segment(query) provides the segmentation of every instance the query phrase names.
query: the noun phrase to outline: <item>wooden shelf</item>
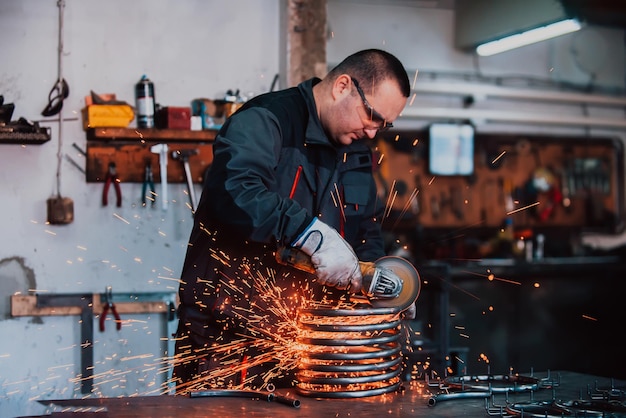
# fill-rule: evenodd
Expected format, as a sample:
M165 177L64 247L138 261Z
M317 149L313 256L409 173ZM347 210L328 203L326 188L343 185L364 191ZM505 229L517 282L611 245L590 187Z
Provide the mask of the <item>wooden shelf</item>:
M145 141L158 143L169 142L206 142L214 140L217 130L204 130L198 131L171 129L156 129L122 128L91 128L87 130L87 140L92 141L122 141L141 142Z
M159 156L151 151L152 146L158 144L168 144L168 154L167 179L168 183L186 183L184 168L182 161L173 159L171 155L173 151L195 150L196 154L189 157L189 164L193 183L202 183L206 169L210 166L213 158L212 149L212 143L216 135L217 130L207 130L197 131L170 129L99 128L89 128L87 132L86 182L101 182L105 179L109 164L114 162L121 182L143 183L146 165L150 163L153 173L155 182L159 183L161 179Z

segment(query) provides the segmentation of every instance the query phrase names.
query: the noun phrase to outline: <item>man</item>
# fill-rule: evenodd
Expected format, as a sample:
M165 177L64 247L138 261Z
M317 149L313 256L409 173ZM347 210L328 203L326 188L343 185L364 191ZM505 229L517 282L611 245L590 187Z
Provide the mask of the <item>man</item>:
M374 261L385 255L380 225L385 202L377 201L370 148L361 138L374 139L378 132L389 128L404 108L411 91L406 71L398 59L385 51L369 49L351 55L329 72L324 79L312 78L293 88L261 95L250 100L224 123L215 139L213 160L196 213L181 277L179 314L174 375L178 394L204 387L256 387L285 383L285 371L276 365L290 345L285 329L305 299L334 299L346 293L358 294L363 284L358 261ZM279 247L295 247L311 258L316 274L299 273L277 262L275 255Z

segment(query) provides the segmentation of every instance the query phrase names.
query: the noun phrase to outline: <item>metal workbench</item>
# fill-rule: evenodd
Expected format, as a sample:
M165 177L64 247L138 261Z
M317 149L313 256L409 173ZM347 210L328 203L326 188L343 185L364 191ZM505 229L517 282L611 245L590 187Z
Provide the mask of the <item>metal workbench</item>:
M78 416L127 418L136 417L176 417L180 418L212 416L225 418L234 417L326 417L377 417L471 417L510 416L503 407L509 404L557 399L564 401L591 399L594 393L610 393L611 399L623 406L626 382L565 371L532 373L538 379L548 379L556 384L531 391L494 392L490 397L442 400L429 407L429 398L438 390L426 381L416 380L404 383L403 390L382 395L358 398L324 399L302 397L291 391L279 390L275 393L299 402L299 406L269 401L263 396L253 399L234 397L203 397L195 398L174 395L115 398L92 398L38 402L48 403L48 414L39 417L74 417ZM626 416L612 411L611 417Z

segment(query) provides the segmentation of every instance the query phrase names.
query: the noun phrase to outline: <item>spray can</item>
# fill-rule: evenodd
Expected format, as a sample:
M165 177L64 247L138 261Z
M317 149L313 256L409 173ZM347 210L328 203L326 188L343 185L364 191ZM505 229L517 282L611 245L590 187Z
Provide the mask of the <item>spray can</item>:
M136 111L137 125L138 128L154 128L155 105L154 84L148 79L146 75L143 75L139 82L135 86Z

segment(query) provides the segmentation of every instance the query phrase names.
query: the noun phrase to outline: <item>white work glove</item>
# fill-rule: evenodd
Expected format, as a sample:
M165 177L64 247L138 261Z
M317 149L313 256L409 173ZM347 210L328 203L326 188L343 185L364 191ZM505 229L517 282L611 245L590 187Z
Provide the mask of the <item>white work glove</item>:
M348 289L355 294L361 291L362 285L362 276L358 260L351 246L341 237L337 231L316 218L315 218L301 235L295 241L291 247L298 248L311 257L312 262L315 269L318 282L324 285L335 287L341 290Z

